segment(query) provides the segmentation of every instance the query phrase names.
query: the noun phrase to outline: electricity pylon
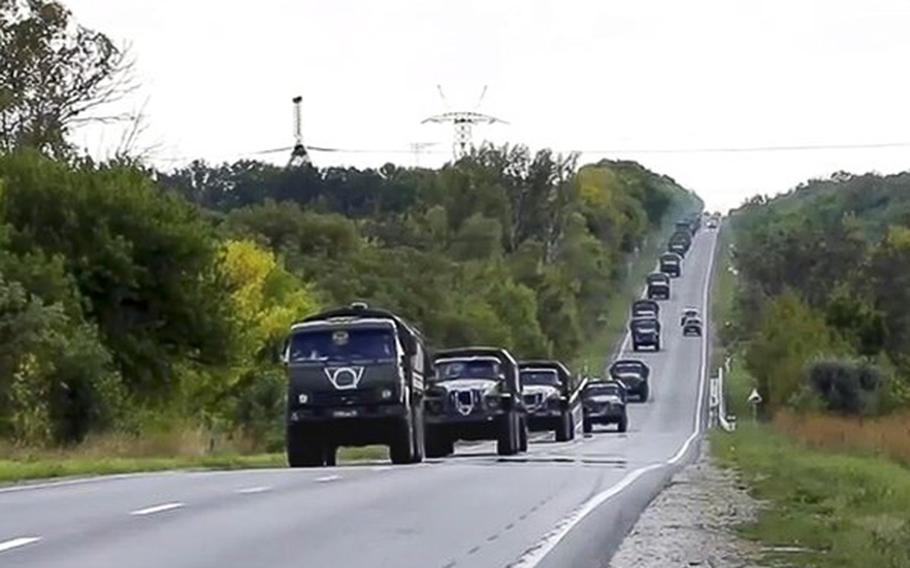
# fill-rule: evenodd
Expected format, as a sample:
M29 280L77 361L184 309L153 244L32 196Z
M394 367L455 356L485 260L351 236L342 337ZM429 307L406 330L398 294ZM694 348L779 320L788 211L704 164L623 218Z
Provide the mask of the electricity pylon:
M474 125L480 124L509 123L499 118L477 112L473 111L449 111L426 118L420 123L452 123L454 127L453 150L453 157L456 161L469 154L473 146L472 138ZM481 104L487 90L485 85L476 105L475 109ZM447 107L447 101L441 87L437 85L440 96Z

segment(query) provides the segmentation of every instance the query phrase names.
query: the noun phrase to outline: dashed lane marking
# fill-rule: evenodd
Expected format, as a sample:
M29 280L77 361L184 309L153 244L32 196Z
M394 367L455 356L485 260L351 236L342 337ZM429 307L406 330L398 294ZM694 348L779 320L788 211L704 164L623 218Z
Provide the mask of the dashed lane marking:
M171 502L136 510L130 512L130 515L137 516L143 516L160 513L177 509L182 508L186 505L180 502Z
M0 542L0 553L35 543L41 540L41 537L19 537L11 540Z

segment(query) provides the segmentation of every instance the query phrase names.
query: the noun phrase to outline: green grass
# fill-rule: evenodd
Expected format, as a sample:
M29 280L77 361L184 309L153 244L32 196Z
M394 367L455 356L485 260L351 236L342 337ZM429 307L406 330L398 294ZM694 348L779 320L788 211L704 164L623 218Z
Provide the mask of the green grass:
M723 330L732 319L737 277L731 272L732 262L729 250L732 238L729 226L725 223L719 230L714 268L712 279L711 314L713 329L718 331L714 334L714 344L712 352L712 368L716 368L723 364L725 358L728 354L728 350L723 341L725 334Z
M196 469L237 469L283 467L287 465L284 453L248 455L233 454L171 457L116 457L104 458L83 456L76 453L57 452L25 456L20 459L0 459L0 483L12 483L30 480L65 477L101 475L171 470ZM370 446L361 448L340 448L338 457L341 462L350 462L387 459L387 450L383 447Z
M742 423L734 434L714 432L711 445L713 452L723 465L737 469L756 497L765 501L767 505L755 523L740 528L743 536L765 545L765 565L831 568L836 567L910 567L910 470L886 459L811 451L766 425ZM796 548L801 552L776 551L781 547Z

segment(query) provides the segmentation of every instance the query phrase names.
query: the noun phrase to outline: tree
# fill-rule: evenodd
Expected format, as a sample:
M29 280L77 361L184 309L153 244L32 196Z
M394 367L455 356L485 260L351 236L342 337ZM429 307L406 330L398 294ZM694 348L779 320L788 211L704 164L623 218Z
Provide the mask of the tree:
M74 126L89 120L109 120L119 118L91 116L92 111L121 97L131 89L130 66L127 53L103 34L75 24L71 13L58 2L51 0L0 0L0 97L0 151L8 152L16 148L31 147L57 157L69 155L71 148L66 138Z

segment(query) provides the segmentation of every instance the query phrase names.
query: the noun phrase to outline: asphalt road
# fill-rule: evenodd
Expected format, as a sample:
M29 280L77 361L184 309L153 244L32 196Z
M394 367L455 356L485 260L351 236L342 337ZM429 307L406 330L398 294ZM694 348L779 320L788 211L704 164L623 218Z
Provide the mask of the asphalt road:
M701 231L684 263L682 278L673 280L671 301L662 303L664 351L638 354L652 367L652 398L647 404L631 404L629 433L601 430L564 444L537 436L526 455L499 459L492 443L458 447L457 456L412 466L392 466L378 463L311 470L276 469L222 472L183 472L127 475L0 489L0 567L256 567L260 566L440 568L525 566L530 567L604 566L642 510L682 464L695 455L706 413L705 346L703 339L681 337L678 318L683 306L703 306L716 233Z

